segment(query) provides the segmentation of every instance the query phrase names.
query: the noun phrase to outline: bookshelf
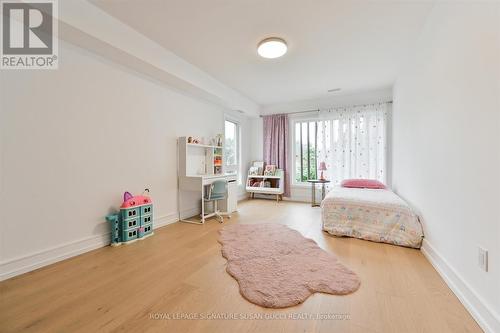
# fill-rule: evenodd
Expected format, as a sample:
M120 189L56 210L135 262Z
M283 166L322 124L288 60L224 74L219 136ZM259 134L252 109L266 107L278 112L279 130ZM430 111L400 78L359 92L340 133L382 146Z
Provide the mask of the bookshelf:
M272 176L266 175L248 175L246 185L246 191L250 193L252 198L254 198L256 193L259 194L275 195L277 201L282 200L282 196L284 192L284 177L282 169L277 169L276 174Z
M179 161L180 163L179 168L180 174L185 176L210 175L222 175L224 171L223 168L223 146L189 143L187 141L187 137L179 137Z

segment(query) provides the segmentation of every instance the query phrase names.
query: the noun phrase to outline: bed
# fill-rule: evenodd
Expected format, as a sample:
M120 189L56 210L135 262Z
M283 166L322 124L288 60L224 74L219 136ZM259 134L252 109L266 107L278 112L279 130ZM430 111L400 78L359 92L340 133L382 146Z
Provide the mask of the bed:
M415 248L420 248L423 237L422 227L417 216L411 209L406 202L389 189L370 189L335 187L327 195L321 204L321 209L323 230L335 236L345 236Z

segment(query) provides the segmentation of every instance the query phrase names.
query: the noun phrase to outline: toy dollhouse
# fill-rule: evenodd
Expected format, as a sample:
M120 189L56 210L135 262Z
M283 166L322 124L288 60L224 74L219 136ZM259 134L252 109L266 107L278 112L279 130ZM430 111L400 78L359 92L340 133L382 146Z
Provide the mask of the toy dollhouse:
M149 196L142 195L134 196L128 192L124 192L124 200L120 208L120 212L106 216L107 221L111 224L111 245L114 246L121 245L121 243L129 243L149 236L153 234L153 207L151 199Z

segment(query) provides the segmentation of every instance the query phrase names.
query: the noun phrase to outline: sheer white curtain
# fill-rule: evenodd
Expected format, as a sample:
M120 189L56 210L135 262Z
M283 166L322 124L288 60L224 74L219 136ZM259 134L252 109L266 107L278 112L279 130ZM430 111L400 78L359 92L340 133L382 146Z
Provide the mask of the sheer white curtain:
M375 179L386 183L386 160L387 140L386 136L387 122L387 103L379 103L360 106L344 107L330 109L321 112L319 117L322 121L318 122L318 162L325 162L328 170L324 172L326 177L334 184L339 184L343 179L354 178L364 178Z

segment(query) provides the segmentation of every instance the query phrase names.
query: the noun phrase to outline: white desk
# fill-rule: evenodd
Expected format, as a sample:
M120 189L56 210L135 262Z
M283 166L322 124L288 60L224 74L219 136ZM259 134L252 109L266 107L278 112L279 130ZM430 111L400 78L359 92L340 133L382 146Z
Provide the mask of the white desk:
M205 210L204 197L207 186L218 180L225 180L229 182L234 182L237 180L237 176L233 174L226 175L188 175L179 178L178 200L179 216L179 221L198 224L205 224ZM201 219L196 219L190 218L200 213L201 209ZM225 207L229 207L227 200L231 200L227 194ZM225 211L227 212L222 212L223 215L228 215L232 212Z
M206 186L217 180L228 180L228 194L221 207L226 207L226 215L232 212L230 207L236 207L236 198L237 194L232 195L231 191L236 183L237 176L233 174L224 174L223 161L224 150L222 146L215 146L211 145L190 143L186 137L179 137L178 142L178 203L179 221L201 224L205 222L205 215L204 193ZM195 220L190 218L201 213L202 219Z

